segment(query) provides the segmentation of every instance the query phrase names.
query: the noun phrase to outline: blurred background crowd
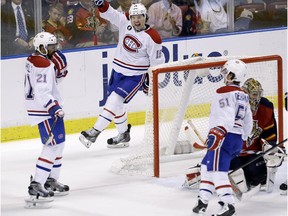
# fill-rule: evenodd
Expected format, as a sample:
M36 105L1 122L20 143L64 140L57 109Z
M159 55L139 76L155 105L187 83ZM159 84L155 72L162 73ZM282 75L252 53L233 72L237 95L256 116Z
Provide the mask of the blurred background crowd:
M33 36L40 31L46 31L52 33L59 39L62 50L83 47L101 46L117 44L118 40L117 27L100 17L98 8L93 6L92 0L1 0L1 56L9 56L30 53L33 51ZM287 0L175 0L142 0L141 3L145 5L147 9L148 19L147 24L156 29L164 40L168 38L211 34L244 31L263 29L287 26ZM141 0L107 0L113 8L124 13L128 13L131 3Z

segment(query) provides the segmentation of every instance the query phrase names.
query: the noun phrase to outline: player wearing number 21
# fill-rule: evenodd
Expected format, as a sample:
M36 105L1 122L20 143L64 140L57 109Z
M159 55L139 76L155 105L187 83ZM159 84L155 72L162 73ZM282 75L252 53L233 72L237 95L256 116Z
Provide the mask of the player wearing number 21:
M127 114L124 105L130 102L143 84L147 91L148 80L147 71L149 67L164 63L164 56L162 52L162 41L160 35L152 28L146 24L147 18L147 11L144 5L140 3L132 4L129 10L129 14L122 13L112 8L109 3L103 0L94 0L94 4L99 7L100 16L118 27L119 31L119 40L112 66L112 73L110 77L108 89L108 97L104 108L96 122L92 128L82 132L79 138L85 147L89 148L91 144L95 142L100 133L114 120L118 132L117 136L107 140L108 147L113 148L128 147L130 139L130 129L131 125L127 123Z
M63 53L57 49L58 44L55 36L47 32L42 32L37 34L34 38L33 44L35 48L35 53L31 54L26 61L26 66L24 86L25 99L26 107L31 125L38 125L40 135L43 146L42 151L37 161L34 179L32 179L28 190L29 195L37 197L49 197L54 195L54 193L68 191L69 187L67 185L63 185L57 181L60 175L60 171L62 163L62 157L65 141L65 133L63 117L64 117L64 113L62 109L62 101L58 87L58 82L64 78L68 74L66 58Z
M224 82L226 85L217 89L211 105L211 111L209 119L209 126L210 130L205 144L207 145L208 150L201 163L201 179L197 204L193 209L193 213L203 214L208 206L208 203L212 196L215 190L220 200L221 209L215 216L231 215L231 216L235 214L234 200L233 193L228 176L230 161L241 152L244 139L245 141L251 133L253 124L252 115L249 102L249 96L240 87L241 81L243 84L247 71L247 67L245 63L236 59L227 61L221 70L221 73L224 77Z

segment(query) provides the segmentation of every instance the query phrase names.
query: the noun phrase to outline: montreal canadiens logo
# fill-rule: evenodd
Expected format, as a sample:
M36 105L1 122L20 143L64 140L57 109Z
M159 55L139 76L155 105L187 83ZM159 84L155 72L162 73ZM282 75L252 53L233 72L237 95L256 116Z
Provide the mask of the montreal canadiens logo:
M127 51L132 52L138 52L138 48L139 50L142 46L141 42L138 39L131 35L127 35L124 37L123 44L124 47Z

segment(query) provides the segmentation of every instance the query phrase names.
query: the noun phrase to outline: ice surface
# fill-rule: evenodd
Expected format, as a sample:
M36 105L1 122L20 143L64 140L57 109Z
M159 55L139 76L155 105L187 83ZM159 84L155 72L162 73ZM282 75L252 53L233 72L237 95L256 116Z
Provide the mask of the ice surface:
M71 190L69 196L57 197L56 196L51 209L24 209L24 200L27 196L30 174L34 175L36 162L41 150L40 139L28 140L1 144L1 215L6 216L67 216L166 216L185 216L192 215L192 209L197 199L197 191L182 189L181 185L184 180L184 174L187 168L197 163L199 159L191 160L181 163L167 163L164 170L169 170L167 176L158 179L151 177L117 175L109 171L112 162L122 156L128 155L142 141L144 130L142 126L138 126L131 129L131 137L130 147L125 149L107 149L105 140L117 134L115 130L104 131L90 149L86 149L78 140L78 134L68 135L64 151L61 177L59 181L69 185ZM236 203L236 211L238 216L287 216L287 196L280 196L279 185L287 179L287 161L284 162L277 172L275 188L272 193L259 192L248 200ZM216 195L210 202L206 214L210 215L218 211L219 207Z

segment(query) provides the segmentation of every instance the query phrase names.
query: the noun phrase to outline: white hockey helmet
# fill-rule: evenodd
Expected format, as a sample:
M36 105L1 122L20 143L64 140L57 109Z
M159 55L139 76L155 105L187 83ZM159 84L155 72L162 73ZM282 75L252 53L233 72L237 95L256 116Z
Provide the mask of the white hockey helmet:
M247 66L243 61L236 59L232 59L234 60L228 60L223 66L221 70L221 72L224 76L225 80L225 84L228 80L228 82L239 82L239 83L243 82L247 74ZM233 78L228 78L228 75L231 73L232 73L235 75L231 77Z
M35 50L40 52L41 54L46 55L48 54L48 49L47 51L48 45L57 45L57 38L52 34L48 32L40 32L35 36L33 40L33 44L35 48ZM46 53L42 53L40 49L41 44L44 48Z
M147 10L145 6L143 4L139 3L134 3L136 4L132 4L129 10L129 18L134 15L143 15L146 19L147 15Z

